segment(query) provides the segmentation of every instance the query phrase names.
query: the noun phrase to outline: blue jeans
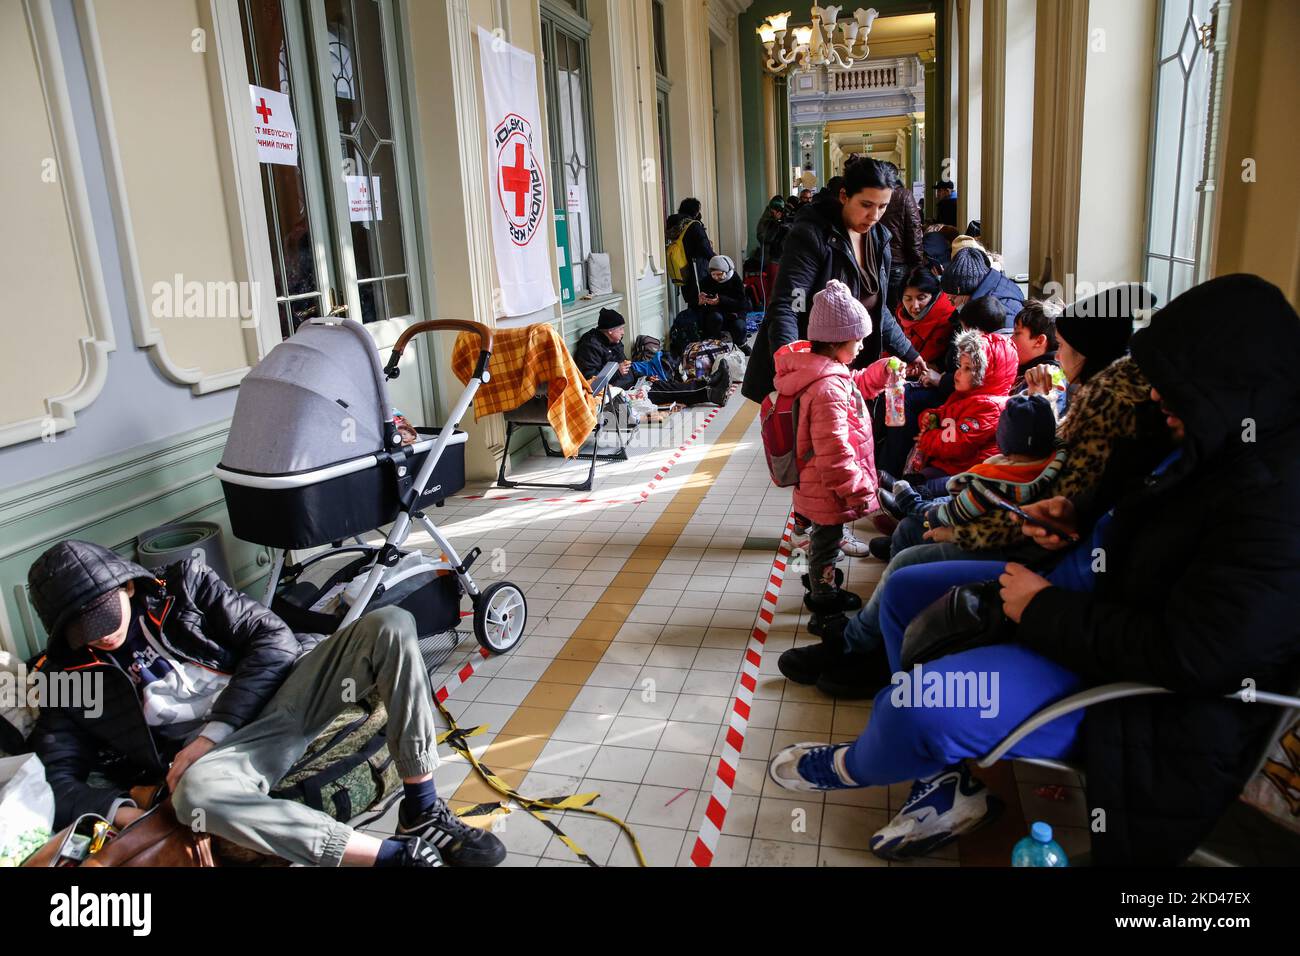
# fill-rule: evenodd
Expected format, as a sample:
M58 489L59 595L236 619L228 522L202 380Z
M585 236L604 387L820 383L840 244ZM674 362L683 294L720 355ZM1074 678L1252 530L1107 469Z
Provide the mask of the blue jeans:
M952 543L936 543L926 542L898 553L889 563L864 607L848 621L844 634L847 649L852 652L869 653L879 647L883 638L879 621L879 611L886 584L894 573L908 566L944 561L961 561L990 560L993 556L992 552L979 553L967 551Z
M984 756L1030 715L1083 687L1079 676L1026 647L1014 644L985 646L953 654L919 667L932 680L942 678L941 688L963 688L971 695L959 704L950 691L931 705L911 685L927 687L930 681L918 681L917 671L898 673L904 631L915 615L954 585L997 578L1004 569L1005 561L948 561L897 568L876 590L883 595L878 608L879 623L894 682L878 693L866 728L845 756L848 773L861 786L877 786L930 776L963 759ZM1076 752L1082 709L1055 720L1025 737L1009 752L1009 756L1067 759Z

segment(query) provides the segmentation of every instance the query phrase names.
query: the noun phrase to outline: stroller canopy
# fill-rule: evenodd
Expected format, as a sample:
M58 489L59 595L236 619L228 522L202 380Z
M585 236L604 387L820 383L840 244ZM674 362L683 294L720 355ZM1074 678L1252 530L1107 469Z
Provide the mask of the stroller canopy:
M261 475L292 474L326 466L384 450L384 427L388 409L385 381L374 340L356 320L346 319L340 323L315 321L304 324L291 338L274 347L244 379L240 387L232 423L221 464L224 468Z

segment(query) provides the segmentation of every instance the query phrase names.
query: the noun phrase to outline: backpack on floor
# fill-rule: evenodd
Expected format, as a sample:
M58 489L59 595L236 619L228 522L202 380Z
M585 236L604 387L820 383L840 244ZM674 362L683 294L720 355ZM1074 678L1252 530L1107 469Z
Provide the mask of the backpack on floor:
M761 437L771 478L777 487L796 487L799 483L799 474L797 450L797 426L799 402L798 396L783 395L773 391L761 402L760 415Z
M693 310L688 308L679 312L672 322L670 329L670 351L675 356L683 356L687 347L701 338L698 318Z
M309 746L307 750L270 792L273 797L297 801L344 822L372 808L401 789L401 780L387 745L386 731L388 716L385 706L375 694L357 703L347 706Z
M633 343L631 353L631 361L649 361L662 350L662 341L650 335L638 335Z
M732 348L731 342L717 339L706 339L688 344L682 354L682 372L684 381L689 382L708 379L714 370L716 361L721 361Z

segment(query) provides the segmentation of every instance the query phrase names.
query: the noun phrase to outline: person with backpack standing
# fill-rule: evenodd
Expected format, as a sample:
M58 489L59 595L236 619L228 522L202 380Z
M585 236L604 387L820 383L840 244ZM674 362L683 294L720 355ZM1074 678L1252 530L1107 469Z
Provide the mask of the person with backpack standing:
M829 617L861 607L860 597L841 588L835 563L844 538L844 525L876 509L877 484L871 421L864 399L877 397L887 384L889 359L878 359L863 369L851 369L871 331L871 318L865 307L846 285L833 278L814 298L808 325L808 339L783 346L775 355L776 389L781 398L797 400L794 447L798 478L793 494L793 510L811 522L805 606L818 617ZM823 659L823 678L838 686L863 684L863 676L838 672L829 652ZM859 655L843 659L851 663L863 659Z
M688 197L680 202L678 212L668 217L665 228L665 236L668 247L668 269L672 280L681 287L684 299L689 308L698 302L701 280L708 272L710 260L714 257L715 252L702 219L702 206L698 198Z

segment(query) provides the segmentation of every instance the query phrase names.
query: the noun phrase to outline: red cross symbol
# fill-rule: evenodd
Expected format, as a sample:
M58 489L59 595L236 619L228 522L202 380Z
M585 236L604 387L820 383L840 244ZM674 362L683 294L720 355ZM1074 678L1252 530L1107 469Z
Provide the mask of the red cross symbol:
M525 199L531 187L531 173L524 164L524 145L520 143L515 143L515 166L502 168L503 189L515 194L515 217L522 217L525 212Z
M261 97L259 106L254 111L261 116L263 125L267 123L273 111L268 107L264 98Z

